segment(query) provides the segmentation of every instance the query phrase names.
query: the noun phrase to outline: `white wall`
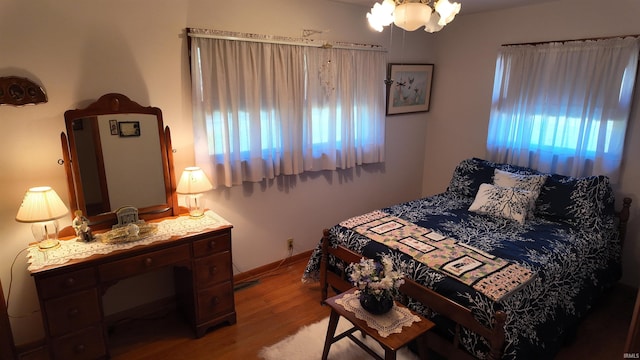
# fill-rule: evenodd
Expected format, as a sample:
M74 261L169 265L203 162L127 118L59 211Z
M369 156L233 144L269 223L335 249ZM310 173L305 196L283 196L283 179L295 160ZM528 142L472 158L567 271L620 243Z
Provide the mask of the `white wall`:
M486 157L485 142L487 132L496 55L500 44L587 38L620 35L640 34L640 23L637 18L640 13L640 0L610 0L605 3L595 0L562 0L537 5L462 17L456 20L436 36L436 75L432 97L432 111L427 126L423 194L430 195L444 190L457 163L463 159L474 156ZM630 222L623 257L624 272L622 282L637 286L640 279L638 271L640 251L640 196L640 163L634 157L640 153L640 87L637 86L634 106L628 128L625 149L625 157L621 181L616 186L618 206L625 195L633 199Z
M0 240L3 249L0 255L0 278L6 295L11 281L10 308L12 328L17 345L41 339L43 333L35 287L26 269L25 253L21 251L32 238L28 226L13 221L26 188L44 184L52 186L64 200L67 196L64 169L56 163L61 157L59 133L64 131L64 110L85 106L107 92L120 92L143 105L157 106L163 110L165 124L171 126L177 172L194 163L189 73L184 27L198 27L245 32L300 37L303 29L326 30L313 38L380 44L391 49L389 62L433 62L432 36L422 32L403 34L397 30L393 33L393 43L389 32L378 34L369 30L364 17L365 9L326 0L240 0L232 1L210 0L95 0L91 1L57 0L22 1L0 0L0 76L25 76L41 84L49 96L49 103L18 108L9 106L0 106L0 120L4 128L0 133ZM273 181L213 191L208 195L210 207L234 224L233 238L233 260L238 271L246 271L283 258L286 254L285 238L294 237L296 253L312 249L320 238L322 228L330 226L344 217L414 198L421 194L426 130L430 113L388 117L386 161L384 165L365 166L352 171L311 173L298 177L283 177ZM118 302L132 294L144 301L150 296L162 296L172 288L162 281L135 281L108 291L105 308L120 310L123 306ZM64 219L63 225L69 225L70 217Z

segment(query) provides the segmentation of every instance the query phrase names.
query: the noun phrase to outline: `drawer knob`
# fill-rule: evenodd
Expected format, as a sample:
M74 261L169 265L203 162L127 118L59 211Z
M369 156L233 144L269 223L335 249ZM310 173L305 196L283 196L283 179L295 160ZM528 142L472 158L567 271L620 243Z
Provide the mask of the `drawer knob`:
M78 316L79 312L78 308L77 308L73 307L75 308L70 308L68 311L68 317L70 318L74 318Z
M72 277L68 277L64 282L64 286L68 288L73 287L76 283L76 282L75 278Z
M213 240L212 239L209 243L209 248L211 249L215 248L216 244L217 243Z
M145 266L147 266L147 267L152 265L153 263L153 259L151 258L146 258L144 262Z
M213 299L212 297L211 304L215 306L219 304L220 302L219 298L218 297L214 297Z
M210 275L214 275L217 271L217 266L211 266L209 269L209 271Z
M80 345L76 345L74 348L75 353L84 353L86 348L84 344L78 344Z

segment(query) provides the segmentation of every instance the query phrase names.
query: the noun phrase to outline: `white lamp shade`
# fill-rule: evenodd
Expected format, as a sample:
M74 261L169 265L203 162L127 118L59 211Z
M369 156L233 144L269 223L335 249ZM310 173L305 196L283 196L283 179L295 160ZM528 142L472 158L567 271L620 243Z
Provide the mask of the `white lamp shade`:
M415 3L406 3L396 6L394 13L394 24L399 27L407 31L413 31L426 24L430 19L432 10L430 6L417 2Z
M16 221L28 223L49 221L60 218L68 213L67 207L55 191L49 186L31 188L27 191L16 216Z
M198 167L187 167L183 172L179 181L176 189L177 193L182 194L196 194L205 192L213 189L213 187L203 170Z

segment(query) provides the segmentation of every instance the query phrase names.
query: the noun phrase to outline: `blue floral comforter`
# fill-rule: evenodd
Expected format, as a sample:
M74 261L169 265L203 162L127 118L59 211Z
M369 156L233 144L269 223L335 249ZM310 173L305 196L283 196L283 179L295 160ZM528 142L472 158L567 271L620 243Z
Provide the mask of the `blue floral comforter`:
M411 278L472 310L480 322L490 324L496 310L504 310L507 314L504 359L530 359L553 358L566 339L571 337L579 321L604 291L618 280L621 274L620 257L621 253L612 213L602 214L598 225L578 226L575 222L559 220L539 212L522 224L511 220L467 211L474 198L456 193L454 182L459 182L461 169L457 169L448 192L382 209L385 213L433 230L480 250L528 269L536 275L532 280L507 296L495 301L457 280L420 262L401 252L385 246L341 225L330 228L332 245L340 244L368 257L376 258L383 253L390 254L396 267L401 269ZM486 343L472 334L465 334L463 342L467 350L476 357L483 358L487 350ZM320 243L312 254L304 274L304 280L318 279L321 256ZM411 307L431 317L446 336L448 321L430 313L418 303L410 303ZM474 158L472 164L462 162L463 170L487 164ZM336 260L329 258L330 267L340 267Z

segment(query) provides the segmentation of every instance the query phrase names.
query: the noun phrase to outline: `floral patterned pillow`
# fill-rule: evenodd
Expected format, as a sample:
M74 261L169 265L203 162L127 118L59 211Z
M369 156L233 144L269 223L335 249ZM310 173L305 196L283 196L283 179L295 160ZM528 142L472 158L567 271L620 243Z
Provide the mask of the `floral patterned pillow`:
M539 173L529 168L507 164L501 164L477 158L466 159L460 162L455 169L447 191L459 196L473 198L477 193L481 184L485 183L489 184L493 183L495 169L506 171L513 173L526 175L539 174Z
M598 231L611 227L611 223L615 214L613 189L607 176L592 176L580 178L575 178L567 176L552 174L547 179L536 202L535 214L556 221L562 221L585 230Z
M524 224L532 202L535 202L535 194L531 191L511 187L507 188L485 183L480 185L478 192L473 202L469 208L469 211L501 218L514 220L521 224Z
M606 176L593 176L581 178L576 178L555 174L544 174L529 168L507 164L494 163L489 161L477 158L472 158L461 161L455 169L447 191L449 193L472 201L479 191L481 184L494 184L495 169L522 175L546 175L546 179L535 202L534 216L541 216L553 221L563 221L581 229L596 230L612 227L614 216L614 196L609 180Z
M547 175L532 175L512 173L498 169L495 169L494 175L493 184L497 186L511 188L516 188L531 191L534 195L528 210L528 217L533 216L536 205L536 200L547 178Z
M495 164L487 161L475 158L462 160L455 169L447 191L460 196L472 198L476 195L481 184L486 183L492 183L492 179L494 172Z

